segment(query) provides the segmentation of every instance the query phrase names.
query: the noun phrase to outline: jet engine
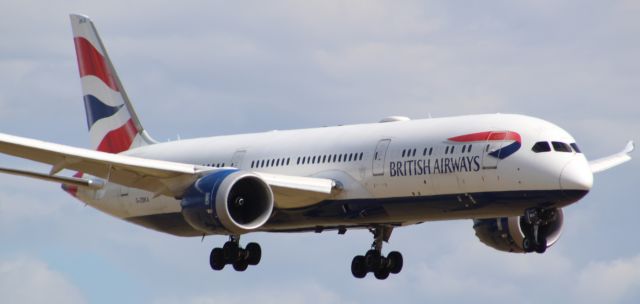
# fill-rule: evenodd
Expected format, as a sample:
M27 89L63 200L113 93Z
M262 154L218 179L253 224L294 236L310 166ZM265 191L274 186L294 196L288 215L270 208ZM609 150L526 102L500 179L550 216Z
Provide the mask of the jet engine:
M265 224L271 216L274 206L273 194L271 188L263 179L252 173L230 169L215 172L198 179L185 191L181 203L183 217L194 228L204 233L227 234L241 234L258 228Z
M476 235L481 242L488 246L501 251L519 253L524 253L523 243L525 236L525 231L531 231L532 227L522 216L515 216L513 217L508 217L488 219L475 219L473 227ZM558 209L555 218L540 229L546 234L547 248L553 245L559 238L561 234L563 222L563 214L562 209Z

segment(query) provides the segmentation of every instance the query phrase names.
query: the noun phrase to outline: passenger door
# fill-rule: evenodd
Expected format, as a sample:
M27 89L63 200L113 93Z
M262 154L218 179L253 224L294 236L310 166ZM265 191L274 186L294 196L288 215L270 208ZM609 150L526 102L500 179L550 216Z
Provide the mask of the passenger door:
M230 166L232 167L239 168L245 155L247 151L245 150L239 150L235 152L232 157Z
M387 151L390 144L391 139L383 139L378 142L376 146L372 163L372 175L377 176L384 175L384 167L386 156Z

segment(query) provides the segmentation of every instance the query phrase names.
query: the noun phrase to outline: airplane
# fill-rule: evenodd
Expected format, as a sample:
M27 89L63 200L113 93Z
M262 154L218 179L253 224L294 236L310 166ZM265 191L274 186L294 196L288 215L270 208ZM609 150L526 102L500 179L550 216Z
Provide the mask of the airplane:
M592 188L594 174L627 162L634 147L632 140L621 152L589 162L570 134L553 123L534 117L512 114L488 114L412 120L402 116L391 116L374 123L279 131L159 142L153 139L141 124L92 21L88 16L71 14L71 21L92 150L68 146L0 133L0 153L51 165L48 174L0 167L0 172L60 183L62 189L81 201L103 212L137 225L181 237L229 236L227 243L211 250L209 265L215 271L230 265L238 272L260 263L262 252L261 246L253 241L241 247L240 236L254 232L311 232L336 231L340 235L351 229L367 229L373 234L373 243L366 253L352 258L351 271L354 277L363 278L369 273L382 280L403 270L403 256L398 250L383 254L382 248L396 228L432 221L470 219L479 241L495 249L515 253L543 253L559 239L563 224L563 208L582 199ZM63 174L62 169L78 172L71 177Z

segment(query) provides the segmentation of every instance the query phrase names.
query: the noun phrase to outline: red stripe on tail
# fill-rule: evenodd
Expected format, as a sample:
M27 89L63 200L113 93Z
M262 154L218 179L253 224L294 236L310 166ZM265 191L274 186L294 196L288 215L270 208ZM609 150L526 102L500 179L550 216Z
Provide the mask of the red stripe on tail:
M128 150L131 146L136 135L138 131L132 119L129 119L125 124L120 127L109 132L102 140L97 148L98 152L99 151L110 153L119 153Z
M88 40L82 37L75 37L74 39L80 75L82 77L92 75L97 77L102 80L105 84L115 91L119 91L116 84L115 78L105 59Z
M72 195L72 196L77 197L78 187L74 185L70 185L62 184L61 186L63 190L67 192ZM83 172L77 172L72 176L78 178L82 178L83 174Z

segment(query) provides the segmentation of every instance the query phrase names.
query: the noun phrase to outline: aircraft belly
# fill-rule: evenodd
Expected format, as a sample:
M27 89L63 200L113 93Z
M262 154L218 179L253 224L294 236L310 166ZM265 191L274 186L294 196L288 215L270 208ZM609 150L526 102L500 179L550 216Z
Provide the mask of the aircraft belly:
M563 207L576 201L586 195L587 191L538 190L540 191L521 191L487 192L468 194L456 194L432 196L339 200L328 200L311 207L297 209L275 210L271 219L259 231L308 231L346 227L360 227L380 223L398 225L428 221L501 217L522 215L524 209L536 206L555 207ZM190 227L179 212L130 217L125 220L159 231L180 236L199 236L203 234ZM223 230L219 234L226 234Z

